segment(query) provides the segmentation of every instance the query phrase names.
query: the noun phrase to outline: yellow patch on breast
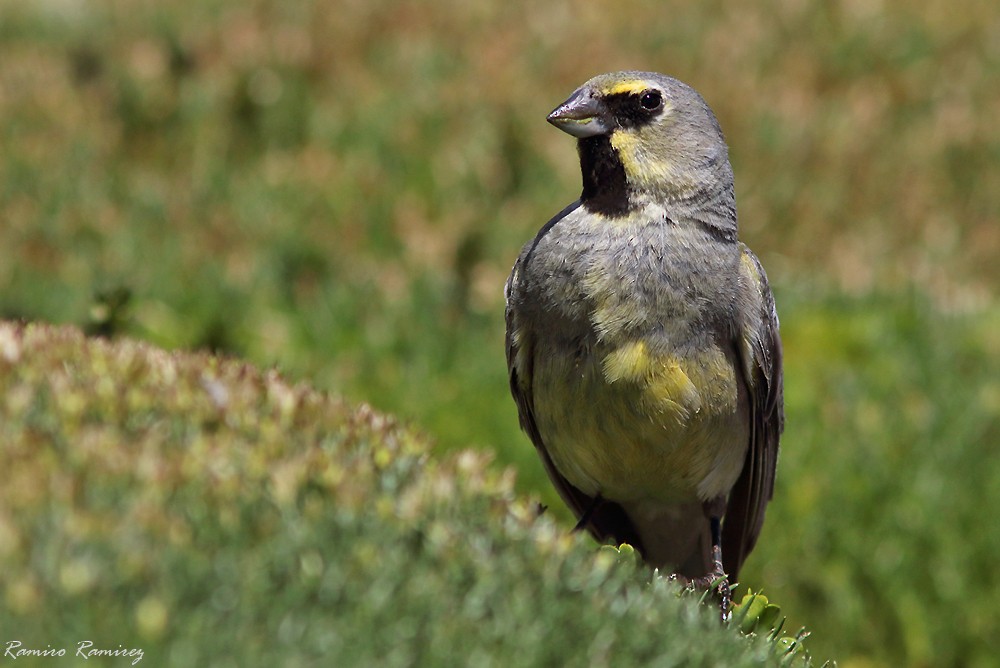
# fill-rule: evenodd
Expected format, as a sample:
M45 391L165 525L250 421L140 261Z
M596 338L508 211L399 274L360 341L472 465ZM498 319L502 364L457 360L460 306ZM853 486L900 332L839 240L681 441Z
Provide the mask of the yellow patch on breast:
M648 379L644 392L647 402L654 411L670 416L683 423L702 409L702 394L695 382L685 370L680 360L671 356L666 356L658 359Z
M601 494L617 500L648 499L700 499L704 480L710 480L725 459L723 492L732 484L728 460L731 443L745 440L738 426L745 420L738 411L737 373L723 350L712 345L683 354L659 348L649 339L637 339L602 348L599 366L581 374L573 386L560 381L537 393L539 427L556 468L569 482L588 495ZM742 463L743 453L737 448L733 456L737 464ZM721 488L709 485L707 494L716 495Z
M692 365L670 355L651 355L644 340L622 345L606 355L602 363L604 378L609 383L628 382L637 384L640 390L640 400L648 411L656 415L667 415L680 422L685 421L702 409L702 395L698 386L684 368ZM702 381L704 373L695 377ZM699 370L701 365L694 364Z
M648 376L651 370L650 361L647 347L644 340L623 345L605 356L603 363L603 372L606 380L611 384L622 380L629 381L637 381Z

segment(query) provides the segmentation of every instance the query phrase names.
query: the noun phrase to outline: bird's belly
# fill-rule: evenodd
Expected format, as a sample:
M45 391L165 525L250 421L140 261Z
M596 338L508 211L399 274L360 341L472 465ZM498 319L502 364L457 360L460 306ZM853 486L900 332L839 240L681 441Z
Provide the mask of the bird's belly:
M744 385L738 375L735 357L714 346L677 355L651 352L644 343L632 343L617 347L604 347L583 353L545 344L536 351L534 378L536 422L554 465L569 482L589 496L599 495L617 502L658 501L669 503L706 500L728 493L742 469L749 436L747 395Z

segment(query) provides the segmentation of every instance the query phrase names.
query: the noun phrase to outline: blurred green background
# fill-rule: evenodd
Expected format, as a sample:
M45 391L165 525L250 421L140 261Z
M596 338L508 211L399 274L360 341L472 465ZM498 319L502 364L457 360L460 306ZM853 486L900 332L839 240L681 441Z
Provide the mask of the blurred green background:
M634 1L596 4L469 0L342 0L338 2L0 0L0 317L70 323L144 339L169 348L206 348L277 367L294 378L399 415L433 437L442 449L473 445L491 449L519 471L519 487L560 509L528 441L518 430L503 357L502 284L521 244L579 192L579 174L572 140L544 123L545 114L594 73L624 68L658 69L693 84L714 108L731 144L743 238L762 257L776 292L785 341L787 420L775 500L742 580L783 606L791 627L808 626L813 654L850 666L988 666L1000 650L1000 583L995 564L1000 545L1000 466L991 459L1000 436L1000 309L994 297L1000 271L1000 9L993 0L703 3Z

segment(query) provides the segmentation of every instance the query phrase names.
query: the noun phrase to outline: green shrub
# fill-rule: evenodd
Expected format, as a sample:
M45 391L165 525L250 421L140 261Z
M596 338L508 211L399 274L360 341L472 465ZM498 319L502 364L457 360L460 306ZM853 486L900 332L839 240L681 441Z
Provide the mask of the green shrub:
M18 641L21 648L66 648L71 656L82 640L104 649L141 650L147 666L451 665L495 666L606 665L779 665L785 648L720 625L713 606L703 606L660 577L651 582L633 558L621 558L537 515L537 507L512 495L512 474L495 469L484 454L457 452L439 461L428 457L425 440L366 407L356 408L238 361L158 350L142 343L88 340L72 329L0 324L0 466L0 570L3 574L0 622L5 642Z

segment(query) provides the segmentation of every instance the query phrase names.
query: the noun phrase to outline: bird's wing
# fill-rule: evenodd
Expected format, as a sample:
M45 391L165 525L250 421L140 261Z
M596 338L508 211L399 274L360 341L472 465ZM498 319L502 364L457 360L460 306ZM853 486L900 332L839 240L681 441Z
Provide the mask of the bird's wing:
M506 354L511 392L517 406L520 426L536 447L548 475L561 497L578 519L585 518L584 526L600 541L613 540L617 543L626 542L642 551L642 546L637 533L624 511L618 504L593 498L572 485L557 469L548 452L536 423L532 382L535 356L534 330L521 320L516 304L517 285L524 267L529 261L538 242L553 226L579 206L579 202L574 202L546 224L531 243L526 246L519 257L505 285Z
M518 409L520 426L536 447L548 475L559 494L578 520L585 519L580 528L586 528L601 542L613 540L617 544L626 542L642 552L643 546L636 530L622 508L617 504L589 496L570 483L557 469L536 426L531 379L534 356L532 338L527 334L515 335L517 319L509 305L506 312L507 320L506 349L511 391Z
M748 248L744 247L741 268L742 278L749 296L740 338L737 344L750 397L750 440L743 469L729 497L722 535L724 569L734 581L746 557L754 547L763 524L766 506L772 497L780 436L784 426L782 354L778 320L773 297L766 275L758 259Z

